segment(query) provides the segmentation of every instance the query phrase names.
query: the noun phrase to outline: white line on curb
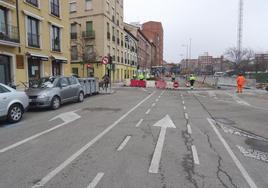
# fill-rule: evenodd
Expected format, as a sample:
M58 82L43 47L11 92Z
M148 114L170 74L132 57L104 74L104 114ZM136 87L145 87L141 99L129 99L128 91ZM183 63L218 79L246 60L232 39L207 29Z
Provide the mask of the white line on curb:
M151 109L148 109L146 112L147 115L150 113Z
M200 165L200 164L197 152L196 148L193 144L191 147L194 161L195 164Z
M240 170L241 173L251 188L257 188L256 184L255 183L249 175L248 173L242 165L240 161L237 158L233 152L230 147L220 133L214 124L213 120L209 118L207 118L208 121L212 127L218 137L222 143L229 154L239 170Z
M148 96L131 109L122 116L98 135L96 137L81 148L75 153L67 159L57 167L49 173L37 183L33 186L31 188L42 187L47 183L60 172L66 167L79 157L79 156L87 150L98 141L103 137L115 127L124 119L131 113L135 110L142 104L155 94L155 92L154 92Z
M117 151L119 151L123 150L123 149L127 144L131 137L132 136L127 136L118 148Z
M187 130L188 134L192 134L192 130L190 124L187 124Z
M136 125L136 127L139 127L144 120L145 119L140 119L140 120Z
M104 175L104 173L98 173L91 183L89 184L87 188L95 188L100 181Z

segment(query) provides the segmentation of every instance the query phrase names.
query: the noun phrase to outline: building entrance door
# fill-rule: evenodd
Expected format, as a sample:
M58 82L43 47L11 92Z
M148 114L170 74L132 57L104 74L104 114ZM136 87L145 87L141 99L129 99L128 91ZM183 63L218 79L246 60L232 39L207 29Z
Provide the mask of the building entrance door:
M1 55L0 56L0 83L7 84L11 82L10 69L10 58L9 56Z
M61 66L62 66L60 62L55 60L53 60L52 63L52 75L54 76L58 76L62 74L62 72L61 69L62 71Z

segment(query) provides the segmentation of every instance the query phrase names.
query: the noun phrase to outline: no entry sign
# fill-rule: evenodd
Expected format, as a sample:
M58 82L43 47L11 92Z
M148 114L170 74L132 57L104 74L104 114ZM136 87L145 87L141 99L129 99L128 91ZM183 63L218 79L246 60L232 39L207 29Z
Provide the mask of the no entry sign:
M109 62L109 60L107 56L104 56L102 59L102 64L107 65Z

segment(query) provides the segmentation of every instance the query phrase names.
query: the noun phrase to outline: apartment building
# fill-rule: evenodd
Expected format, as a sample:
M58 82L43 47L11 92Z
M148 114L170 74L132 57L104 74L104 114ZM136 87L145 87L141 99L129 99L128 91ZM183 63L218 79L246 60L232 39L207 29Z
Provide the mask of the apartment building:
M161 22L151 21L147 22L142 24L142 31L144 34L149 40L151 42L156 46L156 60L154 61L152 66L162 66L163 64L163 41L164 33L163 29L162 24Z
M125 63L125 59L127 59L124 52L125 50L125 39L123 19L123 9L124 7L123 0L70 0L70 13L71 35L72 72L82 77L89 76L93 76L101 78L105 75L105 73L111 76L112 81L121 81L126 77L125 73L128 67ZM101 62L104 56L112 56L113 61L113 65L103 65ZM134 65L131 69L135 69Z
M1 69L8 70L10 71L3 82L7 82L9 80L20 86L22 81L31 84L33 80L35 80L45 76L70 74L70 59L69 28L69 4L61 0L50 0L46 1L36 0L23 0L19 1L11 0L0 1L1 11L1 23L8 22L1 26L1 30L5 30L2 39L8 42L4 44L0 43L1 65L4 64ZM6 47L1 47L3 44Z
M138 42L138 52L137 50L138 58L138 66L141 71L143 71L150 70L155 59L156 52L155 45L153 45L143 33L140 29L140 28L135 25L125 23L125 28L129 31L137 38Z

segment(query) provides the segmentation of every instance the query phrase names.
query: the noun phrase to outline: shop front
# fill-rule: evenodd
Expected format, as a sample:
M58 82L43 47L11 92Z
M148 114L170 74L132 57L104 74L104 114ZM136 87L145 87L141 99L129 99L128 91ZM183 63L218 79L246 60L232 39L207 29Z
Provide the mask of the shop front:
M43 72L44 71L43 68L42 63L49 60L48 57L49 56L46 56L38 54L27 53L26 55L28 64L28 78L30 86L31 84L34 80L37 80L40 79L43 75L44 77Z
M67 59L63 57L52 56L51 58L52 62L51 60L52 66L52 76L55 76L64 75L64 64L67 64Z

